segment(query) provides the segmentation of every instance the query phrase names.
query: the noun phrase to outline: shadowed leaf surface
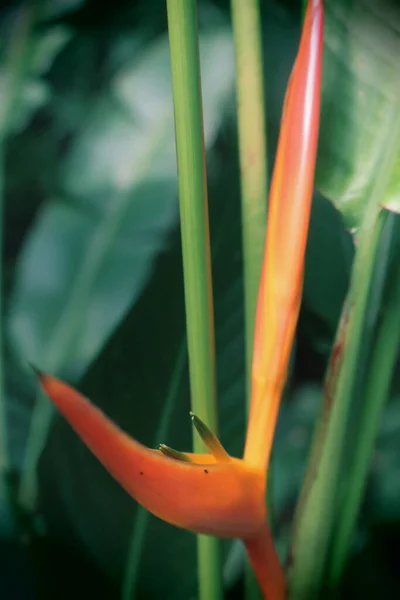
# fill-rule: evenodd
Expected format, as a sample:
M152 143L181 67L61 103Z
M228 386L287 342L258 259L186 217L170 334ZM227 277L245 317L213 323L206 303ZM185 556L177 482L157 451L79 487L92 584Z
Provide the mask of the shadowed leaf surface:
M372 0L326 0L326 7L323 90L321 120L321 134L317 168L316 185L323 194L330 198L342 213L349 229L357 229L363 216L365 204L376 174L381 168L388 136L398 118L400 103L400 75L397 58L400 51L400 6L392 0L383 0L379 2ZM394 172L391 184L382 203L392 207L400 192L398 188L399 177ZM396 163L395 170L398 174L400 156Z

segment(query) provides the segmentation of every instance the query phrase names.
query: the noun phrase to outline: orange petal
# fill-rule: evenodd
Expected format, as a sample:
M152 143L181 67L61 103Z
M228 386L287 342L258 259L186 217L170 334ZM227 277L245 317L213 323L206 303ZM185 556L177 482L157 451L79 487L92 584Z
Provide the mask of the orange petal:
M130 438L83 396L69 386L49 375L39 374L42 387L79 436L110 473L130 495L156 516L174 525L200 533L225 537L241 537L250 535L259 529L265 518L264 497L264 477L262 471L247 467L243 461L235 459L226 463L213 463L208 455L197 457L207 459L203 464L179 461L165 457L160 451L150 449Z
M269 208L266 241L257 308L252 375L252 394L250 416L245 449L245 458L252 466L266 468L272 444L279 404L286 379L288 364L299 312L303 283L304 261L311 207L319 125L323 32L323 2L319 0L309 0L298 54L291 74L284 105L282 122L269 198Z

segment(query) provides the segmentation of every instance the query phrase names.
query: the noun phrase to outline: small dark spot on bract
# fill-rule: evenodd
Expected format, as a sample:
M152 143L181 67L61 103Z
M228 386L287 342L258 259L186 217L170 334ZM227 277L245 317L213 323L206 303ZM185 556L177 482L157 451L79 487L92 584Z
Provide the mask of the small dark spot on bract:
M144 474L142 470L140 473L140 475L143 475Z
M208 470L206 469L205 468L204 473L208 474Z

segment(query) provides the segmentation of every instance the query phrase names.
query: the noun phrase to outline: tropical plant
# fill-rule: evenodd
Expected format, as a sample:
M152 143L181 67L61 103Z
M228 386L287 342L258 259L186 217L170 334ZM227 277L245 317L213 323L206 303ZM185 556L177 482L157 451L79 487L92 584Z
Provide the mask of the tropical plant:
M32 0L3 12L0 121L4 248L1 437L0 529L9 565L10 547L34 557L36 595L42 598L92 594L108 598L221 598L227 594L265 599L306 599L334 594L364 598L384 588L394 598L400 585L384 554L390 538L372 523L398 524L398 402L396 365L400 343L398 124L397 6L390 2L309 0L301 10L282 0L261 5L255 0L124 2L103 10L89 0L48 3ZM30 579L10 576L12 595L19 579L29 588ZM192 412L194 454L190 451L189 408ZM364 545L354 546L354 533L364 534ZM49 397L67 420L58 419ZM270 187L267 165L274 164ZM77 571L86 583L77 588ZM96 407L70 384L95 401ZM79 548L76 558L66 549Z

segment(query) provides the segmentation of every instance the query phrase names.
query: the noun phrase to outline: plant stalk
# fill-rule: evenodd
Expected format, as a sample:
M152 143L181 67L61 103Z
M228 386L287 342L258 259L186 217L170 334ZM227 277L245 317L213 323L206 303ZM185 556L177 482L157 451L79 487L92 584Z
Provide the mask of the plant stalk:
M344 311L347 315L344 332L339 330L339 336L343 336L340 365L337 373L333 374L334 384L333 395L326 395L323 409L296 513L295 525L289 571L289 596L291 600L312 600L318 593L327 564L327 555L332 533L334 520L338 515L337 491L344 457L343 453L358 373L368 303L381 236L388 213L381 209L380 205L390 178L399 146L400 120L395 113L388 116L388 142L382 155L378 157L378 174L370 191L363 222L358 237L358 247L354 264L351 285ZM333 377L328 371L327 381Z
M397 264L393 276L390 280L388 293L381 317L381 321L376 335L364 390L363 408L359 428L359 433L355 452L352 456L350 464L345 492L342 502L343 507L338 520L333 540L332 553L330 563L330 581L333 586L338 584L347 557L369 473L371 458L378 432L382 414L389 392L394 370L400 347L400 268Z
M360 255L356 256L354 271L359 271L359 278L354 272L354 279L359 281L353 284L349 294L349 314L344 337L344 347L340 371L333 397L331 406L327 406L327 396L323 409L323 413L298 505L293 542L289 584L290 588L289 600L311 600L316 597L321 584L336 509L337 489L342 459L341 451L344 441L347 422L354 386L371 280L375 264L376 254L383 225L383 214L380 213L375 223L375 227L370 233L372 237L360 237Z
M246 330L246 361L248 389L247 402L249 406L251 394L251 372L255 319L262 261L264 252L267 211L268 177L266 145L266 124L263 73L261 24L259 0L231 0L233 30L236 58L237 107L241 185L242 227L244 262L245 322Z
M259 284L264 251L267 213L268 176L266 144L266 123L263 72L261 23L259 0L231 0L232 21L236 61L237 108L241 192L241 210L244 280L246 374L247 386L246 407L248 413L251 399L251 375L255 321ZM247 560L245 578L245 597L249 600L262 596L254 573Z
M196 0L167 0L167 10L174 106L183 261L186 315L192 411L198 416L217 434L218 430L216 396L214 325L206 174L201 91ZM198 535L198 583L200 600L219 600L223 597L220 541L212 537ZM204 446L194 431L194 450L204 452Z

